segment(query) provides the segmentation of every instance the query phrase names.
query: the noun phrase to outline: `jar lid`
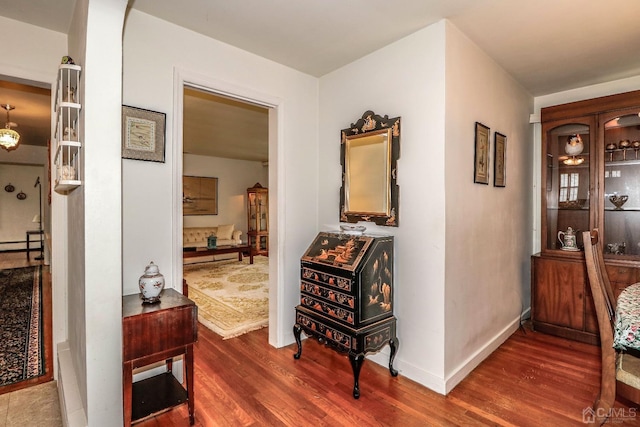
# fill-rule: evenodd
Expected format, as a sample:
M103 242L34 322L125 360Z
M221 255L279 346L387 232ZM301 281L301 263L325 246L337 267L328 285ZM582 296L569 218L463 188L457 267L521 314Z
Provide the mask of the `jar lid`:
M159 267L152 262L154 261L151 261L149 265L146 267L145 272L147 274L154 274L159 273Z

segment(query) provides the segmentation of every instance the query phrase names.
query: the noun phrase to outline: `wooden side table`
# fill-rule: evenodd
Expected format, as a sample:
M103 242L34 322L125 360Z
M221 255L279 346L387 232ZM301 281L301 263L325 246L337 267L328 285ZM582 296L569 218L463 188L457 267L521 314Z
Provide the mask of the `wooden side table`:
M165 289L161 296L161 301L156 304L143 304L139 294L123 296L123 385L124 425L128 427L133 423L165 411L183 403L188 403L190 424L194 425L194 400L193 343L197 341L197 307L194 302L173 289ZM163 360L167 363L167 372L133 383L133 369L149 365ZM186 374L185 386L179 383L172 373L172 358L183 354Z

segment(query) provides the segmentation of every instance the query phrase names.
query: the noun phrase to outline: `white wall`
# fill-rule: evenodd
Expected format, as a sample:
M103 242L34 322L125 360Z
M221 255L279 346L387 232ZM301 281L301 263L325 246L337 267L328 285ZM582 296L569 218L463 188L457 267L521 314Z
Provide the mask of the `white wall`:
M379 114L401 117L401 155L398 165L398 180L400 187L399 228L388 228L362 223L370 230L394 235L396 239L395 302L400 348L395 360L401 374L445 394L517 327L521 312L529 303L529 247L531 167L531 134L528 122L534 101L513 79L447 21L441 21L321 78L320 119L320 187L319 222L321 228L337 228L340 180L339 131L358 119L368 108ZM482 121L508 136L506 189L473 184L474 121ZM386 353L373 358L384 365Z
M77 384L71 384L67 381L63 384L68 387L72 386L78 389L83 418L87 416L88 404L88 390L87 377L88 373L87 358L87 333L86 314L87 310L85 298L86 291L84 242L85 228L84 213L85 215L84 198L85 187L79 187L68 195L59 195L67 207L64 217L57 217L57 221L64 223L64 229L59 235L64 235L66 241L65 252L67 257L61 258L59 253L53 252L53 267L57 269L63 268L67 275L68 284L66 296L67 300L67 340L69 348L70 364L77 380ZM88 0L80 0L76 4L69 33L68 46L68 53L76 63L84 68L86 75L85 44L87 29ZM86 96L86 79L81 78L78 91L80 95L79 102L84 105ZM79 128L85 130L84 134L79 134L80 141L86 141L86 124L82 123ZM70 375L62 369L61 377ZM83 156L84 165L82 169L86 170L87 163ZM81 116L80 121L87 121ZM54 233L54 241L58 237ZM59 359L64 355L58 354Z
M87 419L90 426L112 426L115 420L122 420L122 376L113 374L122 370L122 283L122 218L121 143L121 115L122 95L118 89L122 87L122 31L127 0L86 0L89 6L87 22L83 112L85 179L84 188L84 265L85 281L87 384Z
M38 177L45 180L45 188L46 192L46 179L43 166L4 164L0 163L0 242L13 241L26 241L26 230L38 230L40 224L32 222L35 215L39 214L40 208L39 199L39 189L33 185ZM25 243L17 244L0 244L0 251L12 249L25 249ZM9 183L16 189L10 193L3 190ZM34 235L30 237L30 242L36 242L40 241L40 236ZM27 199L21 200L16 197L21 192L27 195ZM39 247L39 243L30 243L30 248ZM31 254L32 259L37 255ZM22 146L17 149L25 148Z
M76 4L70 30L68 52L83 69L80 85L80 102L83 106L80 118L83 132L79 136L82 143L83 185L63 197L68 209L57 217L57 235L67 243L66 248L54 253L54 264L58 270L62 266L68 273L68 281L66 303L69 327L67 341L58 345L59 352L61 376L64 380L60 391L64 420L72 425L111 426L122 421L122 373L121 196L121 147L120 142L122 43L121 36L126 0L80 0ZM70 396L77 396L77 401L71 402Z
M10 55L3 55L0 59L0 75L15 77L50 84L54 82L56 70L62 56L66 54L67 35L27 24L0 16L0 23L6 35L10 35Z
M452 24L448 22L446 45L446 168L445 175L446 201L445 362L445 375L448 392L518 327L521 313L530 306L530 249L532 170L532 133L529 116L533 109L533 98L505 71ZM490 127L490 185L475 184L473 178L475 121ZM494 187L494 139L496 130L507 136L506 171L506 188Z
M243 241L247 241L247 221L246 190L258 182L264 187L267 187L268 179L268 167L263 166L262 162L240 160L185 154L184 159L183 175L214 177L218 178L218 215L202 215L184 216L183 227L198 227L215 226L225 224L235 224L235 229L244 231L241 237Z
M358 60L321 78L319 162L319 228L338 230L339 220L339 193L341 182L340 149L340 131L359 119L366 110L391 117L401 116L400 158L398 162L399 207L399 227L379 227L371 223L362 223L369 231L395 235L395 313L398 320L398 336L400 343L395 364L400 373L435 390L443 390L444 342L444 267L445 233L444 133L445 21L433 25ZM388 363L388 346L374 359L383 365Z
M281 65L131 9L125 23L123 54L123 104L167 113L165 164L123 159L123 294L138 293L137 281L149 259L157 262L166 278L180 278L182 265L181 246L182 219L175 206L181 206L181 189L175 188L173 197L171 192L182 173L182 162L173 156L182 156L180 125L182 119L174 115L174 105L180 107L182 88L174 88L176 76L183 76L216 91L224 91L228 94L249 93L254 101L276 103L276 114L270 114L270 120L275 117L277 129L270 129L269 158L269 183L261 183L270 189L270 213L278 212L277 216L270 218L270 248L271 278L270 310L270 322L277 318L277 325L270 323L270 343L280 346L293 342L294 307L298 299L299 258L317 229L317 154L318 83L316 79ZM181 284L168 280L167 286L180 288Z

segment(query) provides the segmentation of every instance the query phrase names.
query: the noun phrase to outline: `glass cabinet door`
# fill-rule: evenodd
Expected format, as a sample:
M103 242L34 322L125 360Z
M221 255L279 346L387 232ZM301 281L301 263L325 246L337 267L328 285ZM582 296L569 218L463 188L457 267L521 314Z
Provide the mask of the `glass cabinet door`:
M640 119L639 115L640 110L635 109L611 113L602 116L600 128L603 133L603 161L604 184L603 199L604 211L602 228L604 232L603 250L606 256L640 256Z
M248 231L258 231L257 222L258 224L258 211L257 194L249 191L248 196Z
M268 195L265 193L257 193L256 195L257 199L258 211L259 216L258 221L258 231L263 232L267 230L268 226L267 212L268 210L268 199L267 201Z
M593 118L578 121L550 123L543 126L543 148L546 156L542 176L543 194L542 198L543 220L543 230L547 230L542 237L542 250L562 250L568 252L577 252L583 249L581 232L591 229L591 205L590 197L591 191L592 143Z

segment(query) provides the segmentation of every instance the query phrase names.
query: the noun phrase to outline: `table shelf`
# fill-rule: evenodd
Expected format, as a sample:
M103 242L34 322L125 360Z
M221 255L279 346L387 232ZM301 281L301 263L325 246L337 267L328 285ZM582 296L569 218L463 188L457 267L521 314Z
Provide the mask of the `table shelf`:
M182 404L188 403L188 393L170 371L162 374L133 383L132 388L132 422L139 421L166 411Z

